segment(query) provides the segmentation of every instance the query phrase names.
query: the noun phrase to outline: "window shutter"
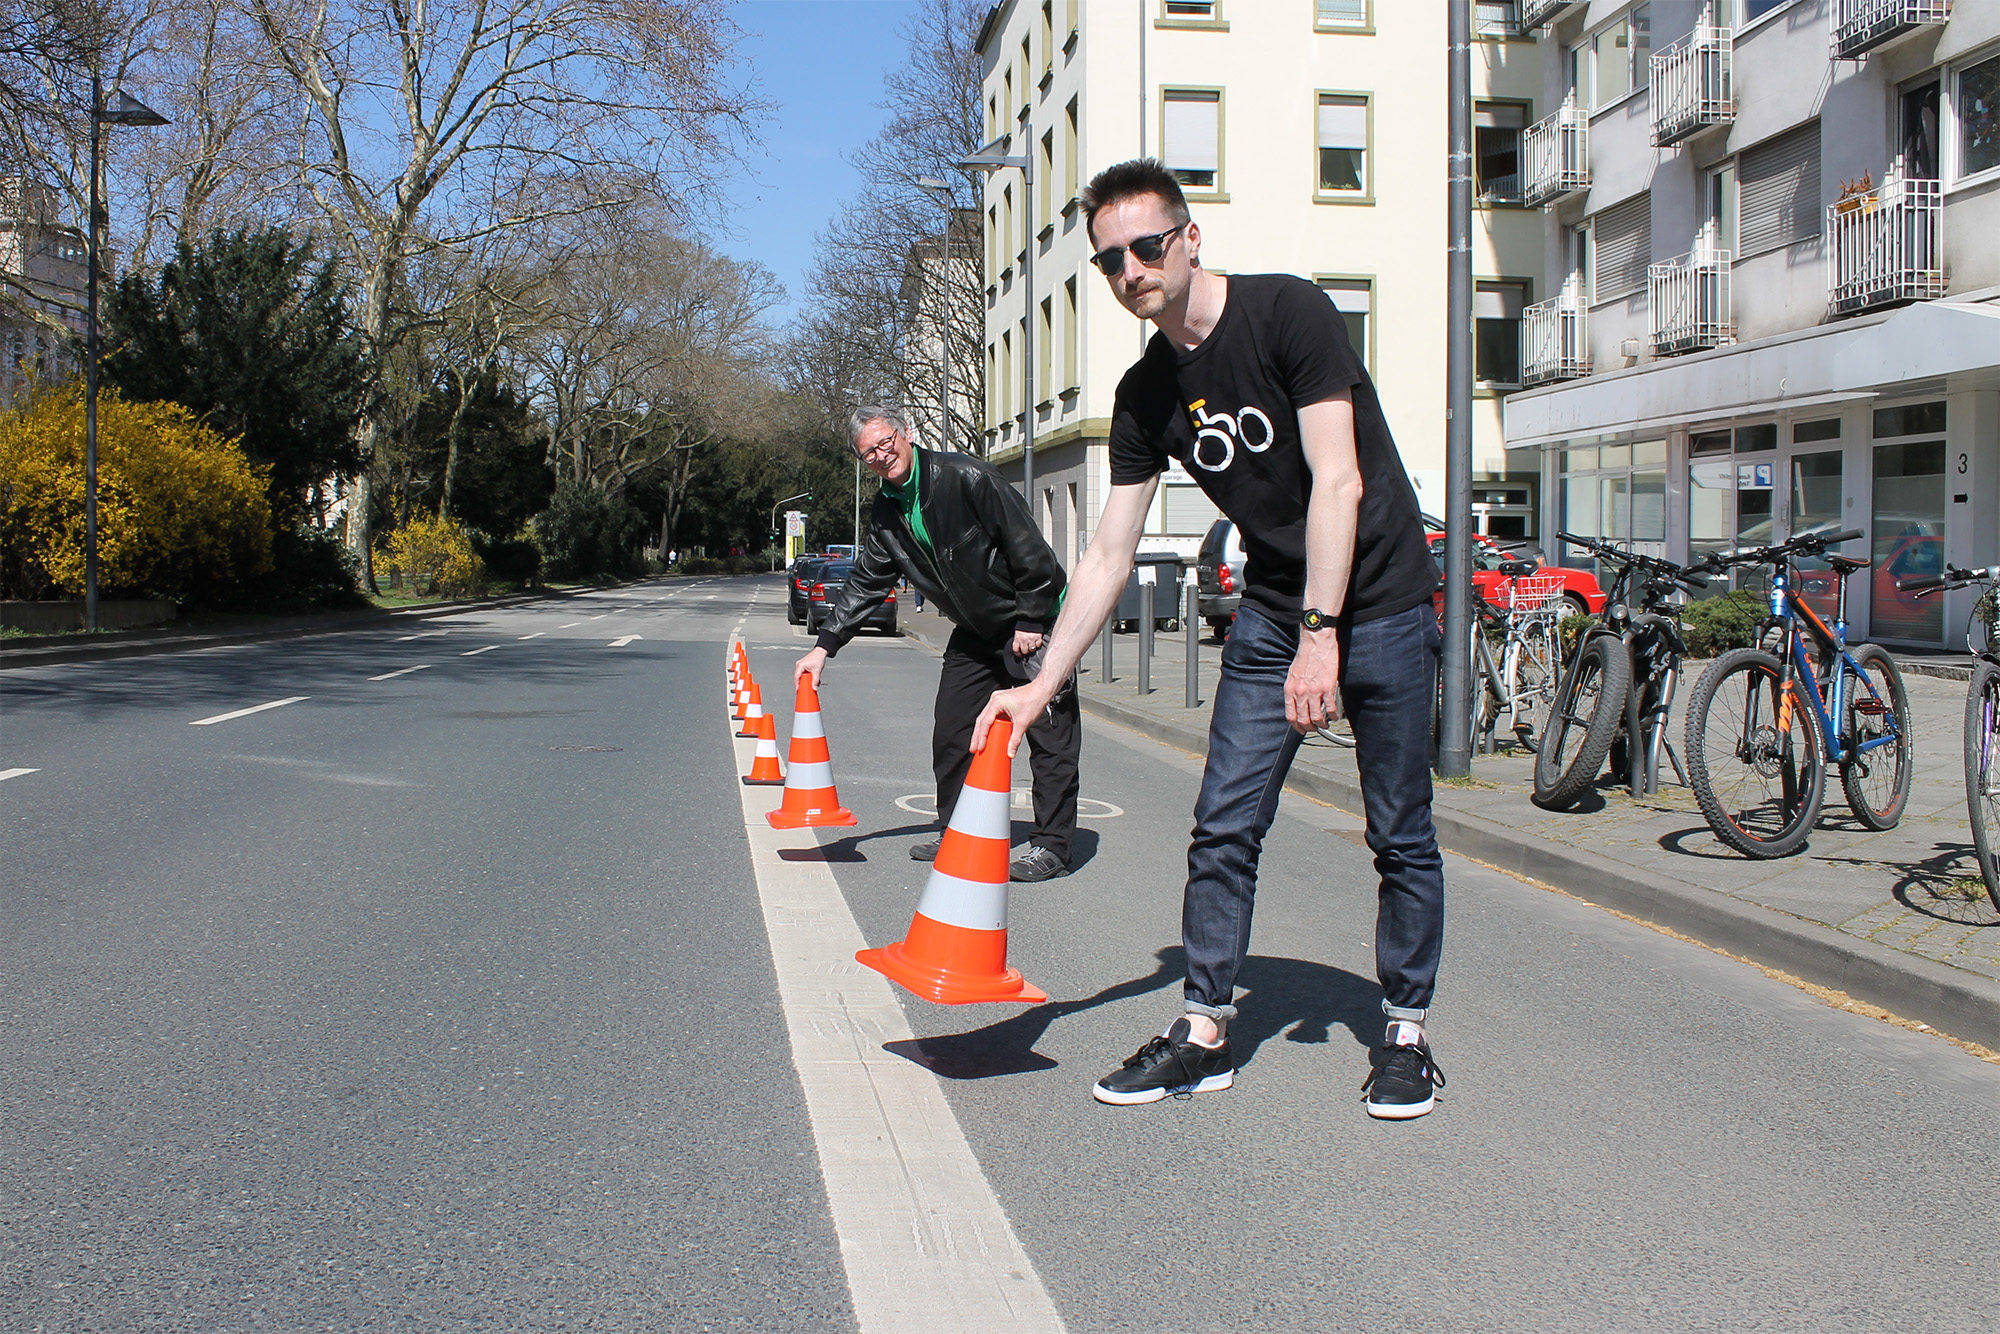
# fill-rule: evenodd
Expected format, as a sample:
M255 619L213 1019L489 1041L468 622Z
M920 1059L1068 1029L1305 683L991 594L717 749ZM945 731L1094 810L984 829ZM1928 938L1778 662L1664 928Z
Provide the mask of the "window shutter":
M1364 26L1367 21L1367 0L1317 0L1317 22L1323 25Z
M1319 128L1319 147L1365 148L1367 140L1367 102L1363 99L1321 97L1318 108Z
M1169 534L1205 534L1220 515L1219 510L1199 486L1169 484L1162 488L1164 494L1163 515L1165 531Z
M1219 167L1218 136L1218 96L1213 93L1178 94L1170 92L1164 102L1164 136L1168 167L1177 170L1215 172Z
M1473 314L1475 319L1498 319L1517 320L1522 318L1525 290L1520 283L1481 282L1476 285Z
M1739 254L1752 255L1817 237L1821 231L1821 196L1820 123L1816 120L1743 152L1739 163Z
M1595 279L1594 300L1603 302L1644 288L1650 259L1650 194L1642 194L1597 214L1594 221Z

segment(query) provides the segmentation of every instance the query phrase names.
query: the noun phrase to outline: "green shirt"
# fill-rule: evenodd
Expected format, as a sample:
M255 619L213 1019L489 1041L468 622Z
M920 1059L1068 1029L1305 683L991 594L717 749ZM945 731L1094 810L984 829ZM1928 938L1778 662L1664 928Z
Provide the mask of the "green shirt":
M900 484L883 481L881 489L901 511L912 532L928 554L935 558L935 550L924 523L920 503L921 460L916 458L913 451L912 466L905 484Z

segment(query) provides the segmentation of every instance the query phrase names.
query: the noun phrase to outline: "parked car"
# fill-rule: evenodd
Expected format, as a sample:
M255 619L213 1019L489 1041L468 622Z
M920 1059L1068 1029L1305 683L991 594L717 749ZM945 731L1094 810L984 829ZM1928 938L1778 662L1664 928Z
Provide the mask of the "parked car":
M810 634L817 635L830 609L837 604L855 563L849 560L827 561L816 573L808 591L806 626ZM875 628L886 634L897 634L897 601L895 592L891 590L882 604L862 624L861 628Z
M1204 537L1197 558L1198 588L1198 613L1219 636L1226 634L1241 601L1241 591L1247 558L1235 526L1230 519L1217 519Z
M1473 559L1475 588L1489 601L1502 606L1506 604L1512 579L1501 571L1502 562L1530 560L1538 566L1531 577L1556 576L1562 581L1562 595L1568 607L1567 614L1594 614L1603 611L1607 598L1595 576L1590 571L1579 568L1546 565L1532 550L1506 548L1483 535L1475 535ZM1432 555L1442 572L1444 549L1444 532L1434 529L1427 534ZM1440 588L1436 601L1441 613L1443 596ZM1426 517L1427 526L1435 521Z
M812 584L819 571L827 562L825 556L799 556L793 563L788 572L787 617L790 624L797 625L805 623Z

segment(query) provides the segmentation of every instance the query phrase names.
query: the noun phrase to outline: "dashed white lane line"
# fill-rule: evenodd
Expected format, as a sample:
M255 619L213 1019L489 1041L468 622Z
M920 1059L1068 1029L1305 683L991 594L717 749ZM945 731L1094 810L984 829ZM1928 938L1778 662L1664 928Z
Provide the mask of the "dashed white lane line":
M18 767L0 770L0 781L3 781L41 771L37 768L22 768Z
M610 613L604 613L586 618L586 620L594 621L595 620L607 618Z
M383 681L428 669L432 664L420 664L370 677L368 681L375 682Z
M636 640L642 639L643 635L634 634L621 637L609 642L607 646L615 648L626 646Z
M500 647L498 644L492 644L481 648L464 652L459 656L476 656Z
M822 862L785 861L780 850L817 848L814 831L775 831L764 817L783 797L770 787L741 787L742 811L795 1065L802 1085L860 1334L1061 1334L1064 1325L990 1186L934 1074L883 1049L885 1043L909 1040L912 1032L887 980L857 963L853 953L866 945L829 866ZM737 739L738 770L747 770L756 743Z
M305 696L296 696L281 699L258 705L213 716L199 720L192 720L190 725L199 726L208 726L278 708L310 698Z
M566 623L557 627L558 628L572 628L583 623L584 622L579 621L575 622Z
M517 642L522 641L530 640L541 637L547 633L546 631L539 631L531 634L518 637Z
M424 638L447 635L450 631L444 630L425 632L398 637L397 642L408 642Z

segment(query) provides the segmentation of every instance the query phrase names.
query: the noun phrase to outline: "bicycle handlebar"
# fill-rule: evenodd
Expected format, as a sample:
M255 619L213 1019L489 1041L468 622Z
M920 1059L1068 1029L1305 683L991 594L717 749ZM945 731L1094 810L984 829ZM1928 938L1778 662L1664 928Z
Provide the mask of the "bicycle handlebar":
M1618 548L1600 541L1565 532L1557 532L1558 540L1593 552L1602 558L1628 566L1635 566L1646 569L1691 589L1706 587L1709 581L1697 564L1683 567L1666 560Z
M1899 591L1915 593L1918 597L1943 589L1959 589L1976 582L2000 582L2000 565L1969 569L1947 564L1945 573L1941 575L1920 576L1897 580L1896 586Z
M1731 565L1756 564L1775 564L1796 555L1818 555L1829 547L1838 546L1865 536L1863 530L1852 528L1831 533L1799 535L1784 543L1756 548L1743 548L1719 551L1707 558L1707 563L1719 569Z

